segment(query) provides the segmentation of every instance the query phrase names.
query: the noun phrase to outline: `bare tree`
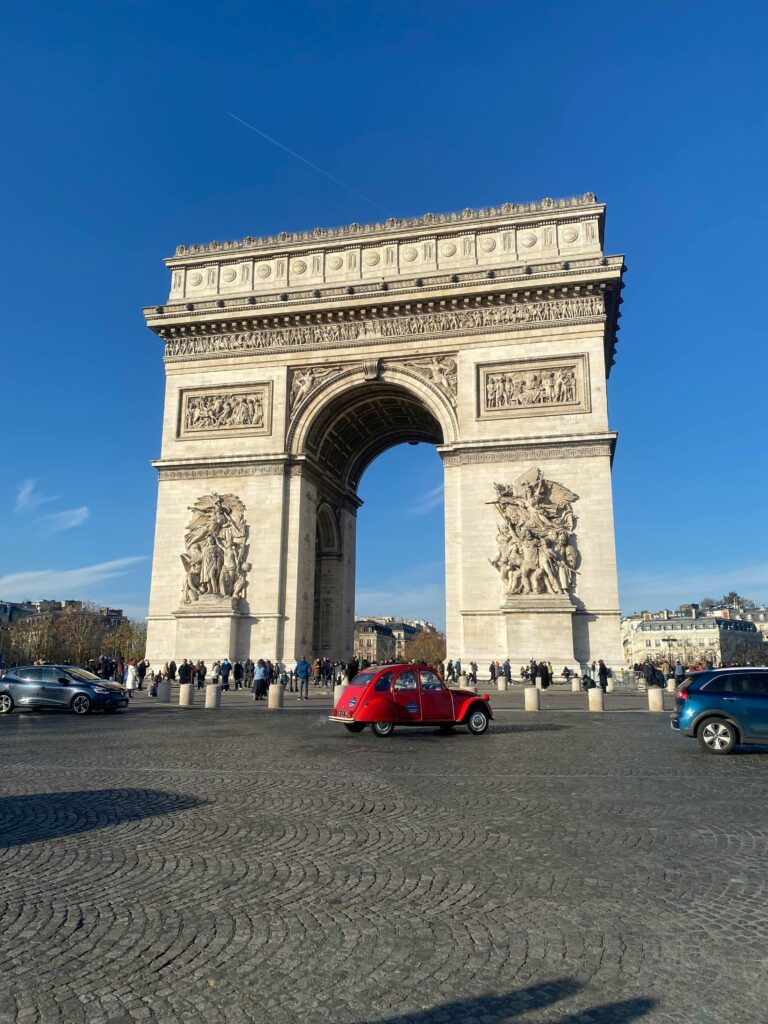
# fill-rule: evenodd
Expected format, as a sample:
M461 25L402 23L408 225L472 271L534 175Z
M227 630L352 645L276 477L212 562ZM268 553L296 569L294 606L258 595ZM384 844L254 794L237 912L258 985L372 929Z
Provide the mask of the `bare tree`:
M407 642L405 649L405 659L409 661L418 661L433 665L444 660L446 655L446 639L442 633L422 630Z

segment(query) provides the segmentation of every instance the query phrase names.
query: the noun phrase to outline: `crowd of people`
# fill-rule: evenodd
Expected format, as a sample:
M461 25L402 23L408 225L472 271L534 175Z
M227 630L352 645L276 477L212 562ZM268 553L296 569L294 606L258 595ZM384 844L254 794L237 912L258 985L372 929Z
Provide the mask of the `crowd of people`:
M339 683L353 679L357 672L372 665L368 660L353 658L347 661L316 658L312 663L302 656L291 670L278 659L231 660L227 657L214 661L209 669L204 660L183 659L179 665L173 659L156 670L145 657L139 661L116 659L103 655L99 659L90 661L86 667L103 679L120 682L132 696L132 691L148 689L150 697L157 697L157 684L162 681L181 684L191 684L202 691L208 681L220 685L223 691L251 691L255 702L266 699L269 686L277 681L299 701L308 699L310 683L317 688L331 688ZM471 659L465 668L457 657L431 666L449 685L458 683L461 676L465 676L470 686L478 686L479 671L477 662ZM532 660L519 668L519 678L528 684L539 680L542 688L548 688L555 680L555 671L551 662ZM584 690L598 685L605 691L612 672L601 659L587 667L580 678ZM503 678L509 686L513 676L510 659L490 661L488 677L492 684ZM659 670L648 664L638 667L648 685L664 685L665 679ZM567 666L560 673L566 684L579 675ZM678 674L679 661L672 669L675 679ZM658 673L659 682L648 682L656 679Z

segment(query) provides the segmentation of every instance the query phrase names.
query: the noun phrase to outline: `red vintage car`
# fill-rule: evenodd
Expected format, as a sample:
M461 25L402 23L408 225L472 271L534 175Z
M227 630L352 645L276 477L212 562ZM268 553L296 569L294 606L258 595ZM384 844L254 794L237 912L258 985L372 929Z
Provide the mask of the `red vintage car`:
M350 732L361 732L369 723L375 736L384 737L393 733L395 725L418 726L436 726L446 733L458 725L465 725L472 734L479 735L486 731L492 716L488 694L480 696L469 690L448 688L434 670L424 664L393 664L370 667L358 673L345 689L328 720L344 724Z

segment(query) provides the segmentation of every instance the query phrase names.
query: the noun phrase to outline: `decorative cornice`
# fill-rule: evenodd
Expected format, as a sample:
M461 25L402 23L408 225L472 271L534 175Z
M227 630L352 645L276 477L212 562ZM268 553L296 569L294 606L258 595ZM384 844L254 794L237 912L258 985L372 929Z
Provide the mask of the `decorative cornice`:
M272 327L228 333L185 334L165 339L165 358L167 362L183 360L230 356L235 353L276 352L304 349L360 346L418 337L470 335L540 326L563 321L599 321L606 314L603 295L594 294L581 297L548 299L541 301L504 303L430 312L402 313L375 319L354 317L323 323L306 323L294 326Z
M183 256L222 252L299 243L311 243L320 241L356 238L373 234L389 234L411 228L430 227L460 223L465 221L482 220L534 213L550 213L596 205L596 194L587 192L579 196L556 199L548 198L525 204L514 204L508 203L493 207L442 214L427 213L419 217L400 219L388 218L385 222L361 225L356 223L341 227L328 229L319 227L303 232L283 232L273 236L258 237L248 236L239 240L223 242L215 241L202 245L177 246L175 256Z
M473 464L546 460L551 459L611 456L615 440L615 435L607 435L603 438L590 438L580 441L570 438L560 441L543 442L539 440L528 444L524 443L498 446L491 449L468 448L440 452L445 467L459 466Z

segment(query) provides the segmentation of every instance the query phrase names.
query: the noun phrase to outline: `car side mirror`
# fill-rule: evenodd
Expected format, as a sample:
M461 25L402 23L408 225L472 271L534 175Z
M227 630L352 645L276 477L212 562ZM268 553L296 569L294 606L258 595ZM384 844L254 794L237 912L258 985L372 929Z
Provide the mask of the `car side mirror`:
M68 685L69 680L65 677L59 677L58 682L62 685Z

